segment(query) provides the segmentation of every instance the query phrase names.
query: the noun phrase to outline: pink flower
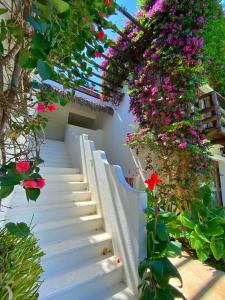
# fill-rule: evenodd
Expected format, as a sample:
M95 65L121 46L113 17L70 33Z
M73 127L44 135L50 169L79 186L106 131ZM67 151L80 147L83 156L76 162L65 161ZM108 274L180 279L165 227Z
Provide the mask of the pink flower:
M37 180L31 179L29 179L23 182L22 185L25 189L30 189L34 188L41 189L46 185L45 180L42 178L38 178Z
M55 104L49 104L47 107L48 112L52 112L56 110L57 109L57 105Z
M20 161L16 163L16 169L19 173L23 172L27 172L29 170L30 166L29 162L25 161Z
M36 187L40 189L42 189L46 184L45 180L42 178L38 178L37 181Z
M94 56L97 58L101 58L102 56L102 54L98 52L94 52Z
M105 39L106 35L103 30L100 30L96 35L96 37L99 39L103 39L101 40Z
M117 258L116 261L117 264L121 264L122 262L123 261L119 258Z
M36 181L32 179L29 179L25 181L22 183L22 186L26 189L37 188L37 182Z
M179 144L178 148L182 150L185 150L187 147L187 142L183 142Z
M40 113L44 112L46 108L44 104L42 103L38 103L37 108L36 108L38 112L39 113Z

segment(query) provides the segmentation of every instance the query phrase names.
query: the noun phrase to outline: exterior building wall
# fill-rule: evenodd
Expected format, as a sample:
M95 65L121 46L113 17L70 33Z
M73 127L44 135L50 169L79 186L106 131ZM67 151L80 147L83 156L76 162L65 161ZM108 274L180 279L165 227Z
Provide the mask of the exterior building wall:
M137 176L137 166L136 166L132 151L126 146L125 147L126 137L127 133L134 131L133 125L135 124L133 119L133 115L130 113L128 113L129 109L129 97L130 96L126 95L120 106L116 108L113 116L104 115L102 123L103 131L103 150L106 152L108 160L113 164L120 165L122 168L126 177L132 177Z

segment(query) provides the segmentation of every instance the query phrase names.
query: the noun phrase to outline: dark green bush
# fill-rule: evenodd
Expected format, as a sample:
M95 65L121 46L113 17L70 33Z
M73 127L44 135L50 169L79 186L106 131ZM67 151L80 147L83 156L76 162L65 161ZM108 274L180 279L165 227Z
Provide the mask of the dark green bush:
M43 271L40 265L40 259L43 255L43 253L37 245L37 241L32 234L22 237L12 234L5 228L0 230L0 299L3 300L15 299L20 300L36 300L38 297L38 290L41 284L40 280L40 276Z

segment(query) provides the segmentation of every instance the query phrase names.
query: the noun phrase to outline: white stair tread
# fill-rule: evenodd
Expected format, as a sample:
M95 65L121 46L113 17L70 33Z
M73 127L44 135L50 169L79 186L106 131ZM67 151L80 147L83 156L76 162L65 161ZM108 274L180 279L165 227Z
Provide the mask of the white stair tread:
M57 181L63 182L67 181L69 182L73 181L75 182L79 182L83 181L83 175L81 174L66 174L68 175L60 174L48 174L45 176L46 182L50 181L59 182Z
M111 240L111 236L107 233L103 231L97 231L90 234L91 233L86 234L82 234L81 236L74 237L74 239L58 241L54 243L47 245L43 245L42 249L46 255L43 260L47 260L49 256L56 255L66 251L70 251L71 249L75 249L77 250L84 247L91 245L91 244L100 243L104 241Z
M29 206L29 203L27 203L27 206L23 207L13 208L15 209L10 210L10 215L19 214L25 214L30 212L31 211L35 213L35 211L38 211L38 213L45 213L45 212L50 210L57 209L63 210L65 209L69 210L71 208L78 208L83 207L94 206L97 204L93 201L82 201L80 202L76 201L78 202L61 203L44 205L34 206Z
M56 229L57 231L57 228L66 226L70 225L74 225L75 226L81 223L93 221L102 219L102 217L100 215L96 214L95 215L91 215L78 217L70 218L72 219L59 220L51 222L44 223L36 225L35 226L34 231L37 232L53 229Z
M42 192L36 202L34 201L29 201L29 205L30 207L35 206L39 206L44 204L63 203L81 201L87 201L91 199L91 195L90 191L85 190L83 191L61 191L61 192L56 194L52 191L44 192ZM26 200L25 192L23 193L17 193L13 194L14 200L11 205L12 208L20 207L24 207L28 205L28 201Z
M59 168L53 167L41 166L40 169L40 174L44 173L45 174L55 174L53 175L58 174L75 174L79 173L79 169L77 168L65 167L67 168L60 167L62 168L58 167Z
M120 283L116 285L109 288L106 291L102 292L100 293L102 294L93 295L93 299L100 300L136 300L139 298L133 294L126 286L124 283Z
M41 287L40 292L41 299L46 299L42 296L46 296L66 288L78 286L83 282L87 282L96 278L97 277L103 276L117 269L121 269L122 265L117 263L117 258L114 256L103 257L105 256L100 256L92 259L85 264L76 269L65 271L57 276L53 276L50 278L45 280Z

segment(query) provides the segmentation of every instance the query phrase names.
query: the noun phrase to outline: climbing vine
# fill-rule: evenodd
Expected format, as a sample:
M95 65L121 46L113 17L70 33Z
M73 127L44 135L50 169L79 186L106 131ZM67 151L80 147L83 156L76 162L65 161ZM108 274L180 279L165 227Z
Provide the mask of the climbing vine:
M112 72L117 68L119 73L114 91L123 81L128 79L130 94L130 109L140 126L139 132L128 135L128 143L132 146L138 143L147 144L154 151L154 160L150 152L148 159L148 165L150 169L155 168L160 171L161 176L168 177L165 196L168 205L172 203L181 209L187 208L189 201L196 199L199 188L203 182L208 183L212 175L212 163L210 159L208 150L209 144L205 142L205 133L200 123L201 117L198 111L198 88L205 81L206 75L203 63L204 35L208 22L223 12L219 1L202 1L170 0L166 1L159 0L155 1L144 1L136 17L140 25L128 22L123 31L129 40L120 37L116 42L118 47L109 49L109 59L103 62L104 66ZM116 91L112 102L119 104L122 99ZM113 74L105 73L104 77L113 81ZM152 165L151 161L160 162L157 166Z
M61 98L49 91L48 96L44 97L43 90L40 91L42 80L51 79L56 81L65 87L72 89L77 86L81 85L91 88L89 79L93 71L93 58L100 57L105 50L112 42L105 34L104 29L114 25L106 22L107 16L115 12L115 6L112 1L100 0L73 1L53 0L44 1L38 0L30 1L0 1L0 8L1 21L0 26L0 159L1 163L0 174L1 189L0 194L0 199L8 196L13 190L15 185L22 184L25 190L28 199L36 200L41 190L29 184L24 185L24 179L37 182L40 177L38 165L42 162L40 158L40 146L44 140L44 130L49 120L41 114L45 111L53 113L57 110L59 105L65 106L69 101ZM29 170L19 174L16 168L18 162L29 163Z

